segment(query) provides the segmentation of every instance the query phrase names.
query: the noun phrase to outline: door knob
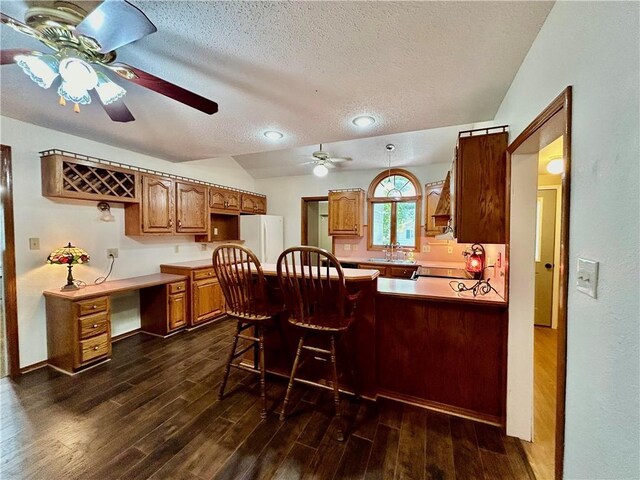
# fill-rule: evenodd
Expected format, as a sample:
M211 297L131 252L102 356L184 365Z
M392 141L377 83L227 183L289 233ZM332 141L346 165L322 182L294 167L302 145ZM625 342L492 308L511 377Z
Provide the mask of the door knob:
M545 268L547 269L551 269L553 266L553 264L549 263L545 263Z

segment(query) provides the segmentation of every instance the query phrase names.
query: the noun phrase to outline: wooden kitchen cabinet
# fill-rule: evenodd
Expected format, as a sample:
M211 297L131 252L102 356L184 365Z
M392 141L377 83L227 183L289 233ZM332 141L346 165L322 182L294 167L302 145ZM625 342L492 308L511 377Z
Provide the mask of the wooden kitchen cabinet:
M457 155L455 162L455 194L454 221L455 236L459 243L477 243L504 244L506 240L507 190L507 172L506 153L508 141L508 133L505 127L494 127L494 128L460 132L458 140ZM496 133L486 133L496 129L502 130Z
M444 185L444 181L440 182L434 182L425 185L425 235L431 237L442 233L443 229L444 228L436 226L433 216L435 214L437 206L440 200Z
M208 187L194 184L176 181L176 233L207 233L209 220L208 197Z
M357 267L360 269L365 269L378 270L380 273L380 277L397 278L403 278L407 279L412 277L413 273L419 268L419 264L388 264L366 263L358 263Z
M240 211L240 192L232 190L216 187L209 187L209 207L213 210L217 211L230 212L234 213Z
M151 175L141 175L141 182L142 192L140 204L130 204L125 207L125 234L138 236L143 235L207 234L209 222L209 213L207 193L207 186L188 183Z
M181 281L145 289L141 290L140 297L141 325L142 330L156 335L165 336L186 326L188 312L187 281Z
M170 273L188 276L185 290L187 294L185 298L187 306L186 316L187 326L192 327L199 325L222 316L225 312L225 304L223 294L218 280L212 267L200 262L184 262L186 263L160 265L161 273Z
M334 236L353 236L362 237L363 233L364 215L364 190L360 189L351 189L349 190L339 190L329 191L328 196L328 211L329 235Z
M265 196L254 194L246 193L242 193L241 198L241 213L262 214L266 214L267 208L267 200Z

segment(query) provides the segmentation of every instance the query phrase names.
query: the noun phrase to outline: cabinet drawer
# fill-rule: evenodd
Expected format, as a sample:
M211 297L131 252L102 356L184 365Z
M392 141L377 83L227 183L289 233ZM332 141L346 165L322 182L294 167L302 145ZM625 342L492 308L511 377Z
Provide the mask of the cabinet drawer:
M383 266L372 265L364 264L358 264L358 269L361 269L376 270L380 272L380 276L383 277L387 276L387 268Z
M392 277L405 278L410 278L415 270L416 270L416 268L406 267L390 267L390 276Z
M76 313L78 317L90 314L98 313L99 312L108 310L109 301L108 297L100 297L94 299L76 302Z
M215 273L213 268L209 268L207 269L203 269L194 271L193 274L193 280L198 280L202 279L213 278L215 277Z
M107 311L82 317L78 319L79 325L79 335L81 340L107 333L109 319Z
M109 335L105 333L105 334L85 340L80 341L80 363L85 363L99 357L108 355L110 350L110 342Z
M186 282L182 281L184 282L178 282L170 284L169 285L169 294L181 293L186 291Z

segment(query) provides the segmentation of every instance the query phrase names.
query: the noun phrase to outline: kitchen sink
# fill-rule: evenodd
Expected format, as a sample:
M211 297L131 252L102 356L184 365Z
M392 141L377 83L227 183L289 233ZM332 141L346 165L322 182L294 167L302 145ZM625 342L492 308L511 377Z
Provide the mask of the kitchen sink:
M382 258L369 258L368 261L378 263L400 264L407 265L412 265L416 264L416 260L393 260Z

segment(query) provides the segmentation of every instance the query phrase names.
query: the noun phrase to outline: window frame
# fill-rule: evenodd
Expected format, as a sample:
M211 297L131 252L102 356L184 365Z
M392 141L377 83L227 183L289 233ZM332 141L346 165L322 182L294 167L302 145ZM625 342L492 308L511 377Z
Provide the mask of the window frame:
M390 243L397 243L396 231L397 229L396 219L397 203L415 203L415 243L413 247L416 252L419 247L421 231L420 232L422 189L417 177L407 170L401 169L393 169L383 171L372 180L367 193L367 222L368 244L368 250L382 250L384 245L373 245L373 205L376 203L391 203ZM375 197L374 194L376 188L380 182L390 175L395 175L404 177L412 183L415 189L416 195L411 197L402 197L399 199L395 199L387 197ZM411 248L411 246L405 248Z

